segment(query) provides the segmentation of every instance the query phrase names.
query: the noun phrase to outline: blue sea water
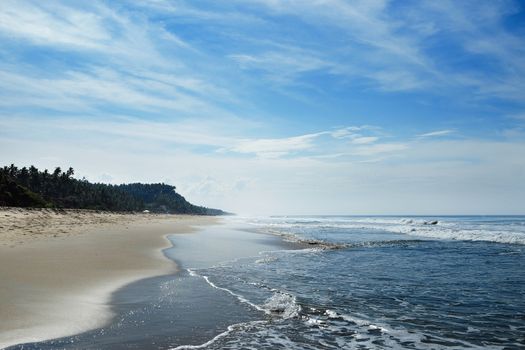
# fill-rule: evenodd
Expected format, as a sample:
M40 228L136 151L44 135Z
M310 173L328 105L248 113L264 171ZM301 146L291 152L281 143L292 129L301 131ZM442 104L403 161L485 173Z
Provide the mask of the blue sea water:
M525 217L466 216L462 217L380 217L318 216L306 217L232 218L229 223L239 229L280 236L283 240L297 243L299 249L280 249L248 254L243 258L212 264L189 264L188 271L191 276L205 280L210 287L260 314L249 321L233 324L224 332L202 345L180 346L175 349L279 349L525 349Z

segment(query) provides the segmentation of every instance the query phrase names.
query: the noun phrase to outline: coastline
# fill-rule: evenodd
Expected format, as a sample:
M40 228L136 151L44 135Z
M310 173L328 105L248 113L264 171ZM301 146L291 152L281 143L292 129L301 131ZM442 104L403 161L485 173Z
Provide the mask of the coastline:
M177 265L163 254L164 249L172 246L166 235L180 233L188 233L194 230L193 226L217 223L217 218L180 215L122 214L75 210L54 211L46 209L30 210L15 208L1 208L0 216L0 305L0 348L22 343L38 341L75 334L99 327L111 320L112 312L109 304L111 293L132 282L145 278L177 272Z
M228 333L233 325L244 325L264 323L274 317L271 313L261 301L251 303L226 288L218 288L207 278L202 269L214 268L225 262L241 261L247 258L258 260L261 253L299 248L294 244L283 241L281 237L245 231L243 227L224 219L219 222L200 227L195 232L167 235L172 244L170 248L163 250L164 255L176 263L178 269L176 273L141 279L126 285L111 293L110 305L113 316L110 321L98 327L71 335L42 341L19 344L9 348L14 350L27 348L49 349L121 349L136 348L181 349L199 347L213 339L218 339Z
M205 348L209 350L259 348L316 348L321 342L330 348L353 347L407 347L450 346L459 348L502 347L517 348L523 343L519 331L523 324L516 311L524 308L521 290L524 275L513 268L523 263L522 246L495 242L413 239L409 236L390 231L341 229L341 217L322 224L334 229L331 233L321 229L317 218L257 218L257 226L244 219L221 219L219 224L201 226L196 232L167 235L173 245L162 253L175 262L178 269L176 273L141 279L127 284L112 292L108 302L112 318L102 325L66 336L15 345L8 350L37 349L47 350L62 349L170 349L175 350ZM349 248L336 250L317 244L318 240ZM76 300L68 310L74 314L82 300ZM497 311L485 307L493 301L501 303ZM451 283L461 282L456 292L449 294ZM429 278L433 281L431 289L413 286L425 286ZM485 302L472 304L472 297ZM372 216L370 223L375 226L378 220ZM502 229L498 221L494 225L496 230ZM436 300L444 301L436 307ZM523 227L521 219L515 222ZM440 329L447 329L445 336ZM464 227L461 219L457 224ZM414 269L415 264L423 268Z

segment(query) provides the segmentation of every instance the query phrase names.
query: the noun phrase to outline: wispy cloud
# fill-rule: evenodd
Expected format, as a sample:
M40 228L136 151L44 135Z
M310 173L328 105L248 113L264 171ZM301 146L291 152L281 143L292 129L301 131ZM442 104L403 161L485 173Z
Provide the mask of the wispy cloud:
M261 70L267 78L272 81L279 84L290 84L297 83L303 74L318 71L323 71L332 74L338 74L335 72L341 69L337 64L315 52L297 47L280 45L277 51L263 51L262 53L244 54L233 54L228 56L233 60L238 63L241 69Z
M423 138L430 137L434 137L445 136L451 134L455 132L454 130L440 130L436 131L425 133L418 135L418 137Z
M397 153L405 150L409 148L408 144L398 143L383 143L379 144L361 146L352 151L352 155L367 156L376 156L381 154L390 153Z
M353 126L351 127L340 128L331 132L331 136L338 139L348 138L352 138L355 137L356 133L364 128L362 127Z
M523 39L505 29L502 20L517 9L498 3L489 3L479 6L443 1L438 4L417 3L410 6L396 6L387 1L359 1L350 3L338 0L277 2L268 0L260 0L252 3L216 4L211 7L191 2L148 1L134 6L118 6L96 1L76 6L64 3L36 3L28 1L8 1L0 12L0 36L9 41L23 41L30 45L53 48L66 55L82 53L84 61L65 70L55 69L45 73L35 68L36 62L26 62L23 70L18 59L12 57L10 64L0 68L12 76L3 78L8 82L2 88L11 93L10 105L27 99L30 105L46 105L45 100L62 99L64 106L93 106L93 100L118 103L150 112L152 105L175 112L225 113L224 99L239 105L245 92L228 78L234 68L241 69L234 72L256 84L262 76L290 96L300 93L288 87L297 85L318 91L324 90L314 82L305 81L319 73L345 86L370 88L389 92L424 91L440 86L439 90L468 89L465 98L499 97L519 101L523 99L525 67L521 59L523 55ZM474 56L491 63L491 69L464 69L458 72L455 60L435 54L438 49L431 44L444 35L448 35L458 53L464 53L467 60ZM199 25L202 35L196 40L173 24L181 22ZM291 17L299 30L289 30L278 19L283 15ZM475 23L480 17L489 29L485 30ZM50 86L42 91L30 92L36 86ZM26 86L28 91L24 98L20 98L19 91ZM166 21L154 21L161 13L166 16ZM237 67L228 66L228 61L236 62ZM114 91L115 98L111 100L109 91ZM224 43L213 47L214 40Z
M340 159L323 159L236 157L231 153L213 153L201 154L170 148L150 149L150 145L158 141L150 138L134 147L137 138L141 140L141 136L92 140L88 145L81 128L70 131L68 142L46 135L39 135L41 124L25 130L31 134L28 139L0 137L0 158L4 164L11 161L23 165L35 164L40 167L51 167L59 165L73 165L79 175L92 179L105 179L117 183L133 181L163 181L177 185L182 194L199 204L220 207L243 214L333 213L336 209L340 212L369 214L374 213L390 213L394 210L413 213L442 213L517 212L525 191L524 182L514 175L523 171L525 164L522 155L525 150L524 142L502 142L471 140L460 141L424 139L415 145L384 145L371 150L360 150L369 156L359 156L356 160ZM31 155L23 150L31 147ZM54 133L63 137L68 133ZM3 124L0 130L5 131Z
M41 3L39 7L27 2L5 0L0 13L0 30L11 36L28 40L40 45L64 45L70 48L101 49L109 44L111 37L103 23L103 19L95 13L76 9L55 3Z
M22 73L13 73L0 66L0 86L8 98L4 98L0 104L4 106L23 106L43 107L62 111L83 112L105 108L109 105L130 110L156 112L163 111L182 112L187 114L226 113L215 106L208 100L200 98L190 91L199 90L199 94L212 92L220 95L220 90L208 87L197 79L187 78L178 78L171 74L167 74L159 80L149 74L122 72L111 69L95 67L88 71L78 72L73 71L65 72L55 77L36 77Z
M380 139L376 136L364 136L354 131L366 129L362 127L352 126L333 130L321 131L314 133L282 138L250 139L246 139L230 140L235 146L219 150L222 152L229 151L244 154L251 154L261 158L287 158L294 157L304 159L332 159L344 156L356 155L363 156L374 155L380 153L387 153L404 149L401 145L387 144L380 144L370 145ZM342 153L333 153L338 151Z
M255 154L261 157L275 158L287 155L292 152L302 151L312 149L314 146L314 141L316 138L325 133L316 133L285 138L273 139L264 139L242 140L238 141L235 146L230 149L232 151L242 153L248 153Z
M354 144L369 144L377 141L378 139L378 137L374 136L364 136L362 137L357 137L351 140L353 141L350 141Z
M523 99L523 82L525 75L525 66L522 62L523 50L523 39L508 31L503 23L503 19L518 9L510 3L485 3L481 6L466 3L458 4L452 1L441 1L437 3L416 3L404 6L397 6L387 1L355 1L350 3L339 0L316 1L292 1L282 2L267 0L254 1L266 16L286 15L305 23L311 33L321 37L314 42L302 37L296 38L299 43L292 52L286 49L276 49L277 44L288 48L290 40L275 40L265 46L259 46L256 51L237 52L231 55L242 67L277 72L268 76L274 80L280 76L287 77L280 82L288 83L315 69L321 69L339 76L352 79L359 78L371 81L376 88L388 91L403 91L424 90L435 87L475 89L476 95L486 97L495 95L512 100ZM492 68L487 70L479 69L468 69L458 73L455 60L439 55L441 48L431 45L443 35L450 36L458 53L465 55L467 60L473 55L491 60ZM337 50L333 50L332 37L324 37L324 28L330 28L338 34ZM483 18L484 27L478 26L479 18ZM295 36L294 32L286 33L286 37Z
M68 139L77 135L84 135L79 138L90 139L95 143L130 139L133 144L142 144L161 148L167 145L183 149L190 149L197 146L207 147L199 152L205 154L226 154L269 159L285 158L312 159L333 158L334 152L340 152L340 156L365 156L402 150L398 144L374 144L379 138L375 136L363 136L363 127L350 127L321 131L314 133L278 138L247 138L243 136L256 125L233 119L213 122L190 118L185 120L165 122L145 120L119 116L114 116L107 120L85 118L72 121L67 118L49 119L44 120L30 117L14 117L7 120L0 119L0 127L9 134L21 133L26 129L25 136L29 138L57 134L67 135ZM224 131L219 127L227 122L238 126ZM348 130L362 130L359 134L355 133L342 139L343 134L348 135ZM26 130L34 130L35 135Z
M216 85L209 77L205 79L189 67L186 60L197 53L190 45L165 28L162 22L153 22L145 15L129 11L118 11L106 4L96 1L84 4L78 8L58 3L43 3L37 4L27 1L10 2L0 10L0 36L8 40L18 40L46 51L50 70L39 69L41 63L29 56L21 62L6 53L0 67L0 87L3 91L2 106L12 108L22 106L29 108L39 107L62 112L85 113L99 113L109 108L123 109L135 115L146 112L155 114L176 113L183 116L212 114L222 116L228 114L225 108L219 106L220 102L238 103L236 98L227 87ZM63 64L69 60L75 64ZM81 56L81 61L75 62Z
M280 55L271 49L256 56L260 57L249 62L251 66L268 67L268 62L272 62L271 66L298 78L297 74L315 69L324 69L337 75L364 78L375 82L379 88L392 91L417 89L428 84L428 75L435 75L431 62L421 51L418 44L419 37L399 33L399 21L394 25L388 18L387 1L363 1L348 3L338 0L332 0L320 2L302 1L279 2L262 0L257 2L271 14L287 15L292 16L315 28L331 27L338 31L346 43L335 52L327 46L302 41L302 48L298 47L294 50L298 53L302 50L302 55L295 55L294 65L289 65L290 61L286 59L279 59ZM234 56L240 58L253 57L247 53ZM289 56L290 52L283 52L284 56Z

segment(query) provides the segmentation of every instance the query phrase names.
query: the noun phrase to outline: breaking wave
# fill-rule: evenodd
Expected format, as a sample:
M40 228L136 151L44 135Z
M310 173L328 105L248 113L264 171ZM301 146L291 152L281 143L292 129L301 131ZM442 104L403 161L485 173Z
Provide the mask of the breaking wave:
M328 235L333 232L353 230L357 232L367 231L384 232L413 236L424 239L436 239L474 241L482 241L512 244L525 244L525 217L511 217L498 223L498 217L484 217L480 220L476 217L472 220L466 220L461 217L428 218L392 217L342 217L336 219L330 218L326 219L318 218L308 220L303 218L299 219L281 218L263 219L252 219L250 224L264 229L268 233L281 236L287 241L296 242L318 247L322 249L335 249L348 247L349 246L338 241L339 237L332 237L336 240L325 240L308 237L308 231L313 230L317 232L328 232Z

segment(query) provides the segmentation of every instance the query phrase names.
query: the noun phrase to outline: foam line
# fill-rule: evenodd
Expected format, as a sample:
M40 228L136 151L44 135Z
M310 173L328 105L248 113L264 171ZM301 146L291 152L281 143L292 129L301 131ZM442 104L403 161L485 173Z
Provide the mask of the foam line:
M252 322L239 323L228 326L227 330L219 334L210 340L202 344L198 345L183 345L170 349L173 350L180 350L201 349L207 347L226 336L237 329L247 325L250 326L257 324L266 323L266 321L250 321Z
M240 301L247 304L256 309L267 314L271 314L271 312L251 302L242 296L226 288L220 287L215 284L209 280L208 276L202 275L201 275L197 273L191 269L187 269L187 270L191 276L201 277L202 278L212 287L216 289L224 291L238 299Z

